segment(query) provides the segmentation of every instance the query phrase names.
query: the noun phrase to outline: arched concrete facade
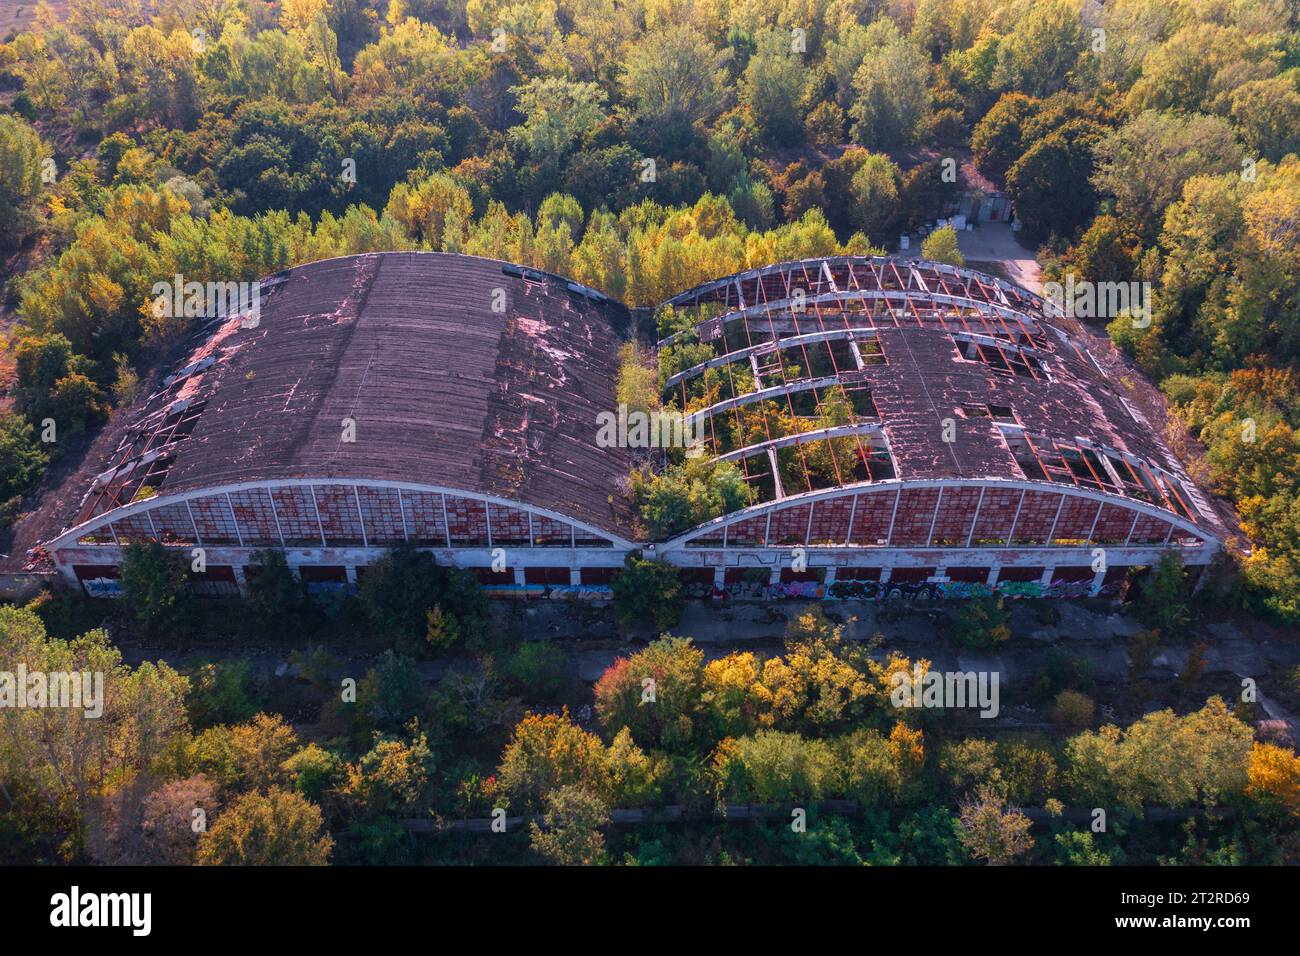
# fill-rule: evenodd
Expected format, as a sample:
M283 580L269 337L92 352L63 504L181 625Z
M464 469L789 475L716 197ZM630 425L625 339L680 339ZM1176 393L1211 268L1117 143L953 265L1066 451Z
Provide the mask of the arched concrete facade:
M234 584L229 590L244 590L246 569L257 566L257 552L267 549L283 550L292 568L341 569L344 584L356 584L357 576L393 546L407 542L431 551L440 562L479 572L486 583L527 585L531 569L566 569L565 586L596 582L621 565L634 544L610 533L546 509L459 489L405 482L329 478L244 482L145 499L93 518L59 536L48 545L62 574L72 583L81 582L91 592L111 593L125 548L130 542L154 540L201 558L210 583Z

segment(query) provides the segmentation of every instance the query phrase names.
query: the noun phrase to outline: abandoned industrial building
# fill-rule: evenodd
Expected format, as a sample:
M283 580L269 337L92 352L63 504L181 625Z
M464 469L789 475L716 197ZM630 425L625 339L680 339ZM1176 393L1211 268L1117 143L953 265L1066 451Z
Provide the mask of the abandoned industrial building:
M264 548L283 549L292 567L314 588L347 588L394 543L413 542L503 592L601 595L633 550L672 562L697 595L859 597L961 594L995 587L1010 594L1094 594L1173 547L1189 566L1206 565L1227 535L1222 521L1143 415L1121 395L1093 356L1055 323L1052 304L1002 280L964 268L889 257L832 257L772 265L712 281L668 300L676 326L656 346L669 363L663 393L704 437L702 454L733 463L749 485L751 503L665 540L648 540L627 493L628 477L648 453L596 443L598 416L616 408L619 349L651 319L573 281L493 260L439 253L383 253L315 262L264 280L256 323L231 313L206 322L155 389L115 419L82 472L77 496L39 548L55 569L93 594L115 594L125 545L151 539L204 557L194 588L210 594L241 590Z

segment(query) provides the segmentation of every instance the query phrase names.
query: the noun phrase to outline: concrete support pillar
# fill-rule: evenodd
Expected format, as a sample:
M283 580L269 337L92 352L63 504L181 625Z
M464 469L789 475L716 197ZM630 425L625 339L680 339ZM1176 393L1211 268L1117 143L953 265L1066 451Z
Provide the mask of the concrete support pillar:
M570 568L570 585L576 587L581 585L581 574L579 568Z
M714 568L713 581L713 585L715 594L719 594L725 589L726 577L726 568L721 566Z
M837 569L834 565L829 567L825 568L824 584L828 587L836 581Z
M1192 597L1197 595L1208 580L1209 576L1210 566L1207 564L1202 566L1195 575L1195 580L1191 592Z
M769 582L769 586L775 587L776 585L780 584L781 568L778 564L772 568L770 572Z
M1051 585L1056 567L1052 566L1044 569L1040 578L1040 584L1044 587L1048 587Z
M989 570L986 582L987 586L992 587L996 586L1001 568L999 564L994 564Z
M1103 586L1106 575L1106 570L1102 570L1095 573L1091 585L1090 593L1093 597L1098 594Z
M525 584L525 580L524 569L521 567L513 567L514 585L518 587L523 587Z
M888 567L881 568L879 583L883 585L887 583L891 580L892 573L892 569Z
M357 585L357 578L356 567L352 565L349 565L345 567L346 581L350 588L355 588Z
M232 569L234 578L241 596L247 596L248 593L246 577L243 566L239 564L233 564Z

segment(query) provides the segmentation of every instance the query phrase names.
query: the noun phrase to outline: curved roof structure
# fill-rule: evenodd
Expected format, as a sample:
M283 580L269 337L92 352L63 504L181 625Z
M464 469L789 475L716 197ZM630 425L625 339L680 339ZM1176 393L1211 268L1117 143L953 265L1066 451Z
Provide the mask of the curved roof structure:
M231 313L209 320L175 358L174 370L99 437L78 480L79 512L51 542L69 560L95 563L83 548L147 539L222 547L376 548L407 540L428 547L632 548L639 535L624 483L644 453L597 443L599 415L614 413L619 346L633 332L627 308L570 280L493 260L450 254L385 252L320 261L263 280L259 313ZM753 490L750 506L690 529L658 549L694 561L683 548L891 547L899 561L932 562L931 548L990 548L972 562L1034 560L1013 548L1127 546L1134 562L1171 543L1201 550L1188 559L1202 564L1225 536L1223 525L1156 432L1124 398L1089 352L1063 331L1052 305L1018 287L969 269L888 257L829 257L777 264L715 280L673 297L675 331L659 342L666 397L701 431L707 455L736 464Z
M1091 499L1116 498L1186 529L1203 528L1208 539L1218 534L1214 513L1155 431L1111 383L1094 357L1052 322L1058 316L1049 302L993 277L949 265L885 257L830 257L778 264L721 278L679 294L667 302L688 318L687 326L660 341L672 353L665 394L702 426L707 453L740 466L758 502L747 514L781 503L870 486L964 484L975 490L993 481L1022 489L1044 484L1068 487ZM717 541L712 525L681 537ZM946 543L967 543L969 529ZM939 506L928 498L923 508L927 516Z
M344 257L297 267L261 282L260 316L233 313L208 321L159 388L128 411L120 439L92 483L74 524L81 526L146 494L167 498L238 484L330 479L460 490L487 499L518 502L623 537L633 535L631 509L620 495L611 495L633 465L627 452L595 446L596 413L613 407L618 347L629 330L629 311L598 292L554 276L488 259L439 253L389 253Z

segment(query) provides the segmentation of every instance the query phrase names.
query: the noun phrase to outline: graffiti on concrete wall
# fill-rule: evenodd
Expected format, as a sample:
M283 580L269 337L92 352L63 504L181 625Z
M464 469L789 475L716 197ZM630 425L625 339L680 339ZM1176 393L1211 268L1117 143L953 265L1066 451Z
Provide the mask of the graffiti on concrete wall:
M121 581L113 578L102 577L93 579L86 579L81 582L88 596L95 597L109 597L114 598L121 597L124 593Z
M612 599L613 593L609 585L489 585L482 588L492 597L518 597L538 599L571 600L589 600L596 601Z
M806 600L899 601L962 600L997 594L1009 599L1049 598L1054 599L1083 598L1093 596L1116 596L1119 590L1119 584L1107 584L1094 594L1090 581L1057 581L1052 583L1008 581L994 586L969 582L888 582L848 580L828 584L818 582L796 582L771 584L752 582L736 582L719 588L711 584L692 582L684 585L687 598L749 601L796 599Z

